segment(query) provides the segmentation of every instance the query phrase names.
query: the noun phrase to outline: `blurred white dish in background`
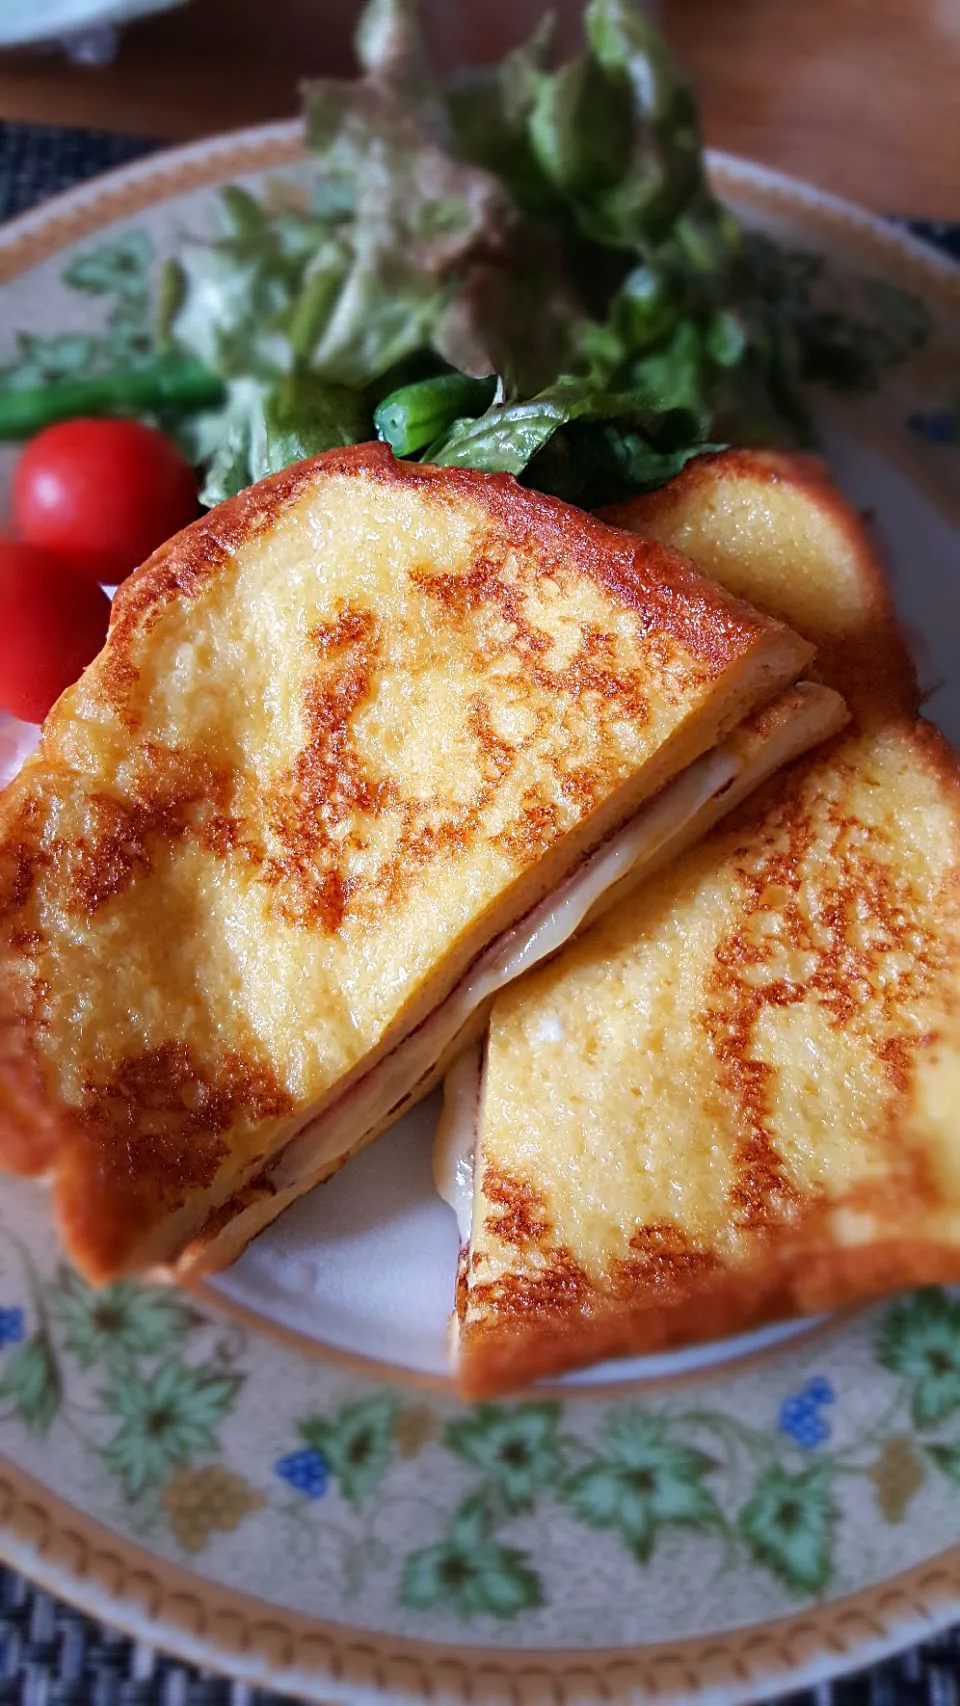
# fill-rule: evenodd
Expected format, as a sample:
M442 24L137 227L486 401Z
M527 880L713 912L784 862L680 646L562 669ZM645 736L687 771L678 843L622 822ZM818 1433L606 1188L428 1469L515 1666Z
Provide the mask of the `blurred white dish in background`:
M98 54L95 50L98 45L109 47L111 29L135 18L182 4L185 0L0 0L0 46L24 45L58 40L79 59L109 57L106 53Z

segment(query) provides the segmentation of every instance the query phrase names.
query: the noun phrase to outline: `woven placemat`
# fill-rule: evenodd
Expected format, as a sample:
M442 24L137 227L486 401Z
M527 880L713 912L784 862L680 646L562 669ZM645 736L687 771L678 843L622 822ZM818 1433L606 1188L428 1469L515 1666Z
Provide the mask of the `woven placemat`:
M155 140L79 129L4 121L0 123L0 220L7 220L38 202L62 191L85 179L107 171L156 150L163 145Z
M129 1638L50 1596L0 1564L0 1706L272 1706L283 1697L181 1662ZM7 219L75 183L147 154L163 145L155 140L71 128L0 122L0 220ZM781 1697L781 1706L960 1706L960 1626L899 1656L815 1688ZM913 221L910 229L960 259L960 225Z

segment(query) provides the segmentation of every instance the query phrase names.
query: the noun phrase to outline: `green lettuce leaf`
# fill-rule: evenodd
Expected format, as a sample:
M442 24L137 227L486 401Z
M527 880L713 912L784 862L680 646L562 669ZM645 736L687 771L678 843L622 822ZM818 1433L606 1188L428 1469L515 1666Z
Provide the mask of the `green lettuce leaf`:
M590 381L566 376L531 399L509 403L495 403L480 417L457 421L444 438L425 450L424 460L442 466L457 466L519 475L560 428L573 421L589 416L596 418L624 416L630 418L646 412L633 397L607 394Z
M598 243L645 252L668 233L674 220L703 186L702 152L694 99L657 30L632 0L590 0L584 15L586 52L540 80L528 123L530 141L540 169L564 199L582 235Z
M225 501L261 478L328 449L364 441L372 432L371 413L363 394L308 374L294 373L271 388L250 378L231 382L225 409L198 418L194 425L194 456L208 465L200 501L209 506Z
M206 469L199 495L201 505L212 507L234 496L253 482L253 464L262 462L265 456L265 420L264 407L268 388L262 380L245 377L228 382L226 403L222 409L203 414L188 423L189 438L188 451L194 461Z
M538 219L556 217L563 203L537 157L529 127L547 68L547 59L554 32L553 18L546 14L529 42L508 53L498 65L462 72L445 92L445 104L453 148L459 157L494 173L504 185L519 210Z
M335 279L330 295L346 273L349 258L345 247L331 239L326 223L310 215L291 212L269 216L249 193L233 185L222 193L223 232L212 240L190 239L181 243L177 265L179 278L168 278L167 289L177 304L169 319L168 336L182 349L194 355L224 379L275 376L291 369L296 355L289 331L299 301L319 272Z
M442 464L506 472L581 504L598 504L663 483L693 455L721 443L808 444L812 431L802 389L811 377L862 388L889 362L906 359L928 335L923 311L910 297L867 282L843 305L820 293L819 262L744 233L709 189L693 95L637 0L587 0L582 51L557 65L549 22L499 63L443 86L431 71L414 0L369 0L357 27L358 80L317 80L306 91L307 135L316 163L305 206L278 212L236 185L223 195L222 228L209 240L191 239L163 286L162 337L211 367L228 387L224 405L181 428L206 470L205 501L215 501L288 461L378 432L402 452ZM85 286L100 290L101 256Z
M702 450L719 446L704 444L698 415L681 406L666 408L654 407L646 390L612 394L589 381L566 377L534 398L510 403L496 403L478 418L458 421L444 438L424 451L424 459L437 465L466 467L523 476L527 483L587 507L595 507L636 491L648 490L664 481Z
M321 158L325 207L351 213L351 259L342 289L307 359L323 376L351 386L368 383L411 351L431 342L431 332L462 287L472 265L496 250L514 216L507 194L492 173L457 159L446 146L446 120L442 100L430 81L412 7L401 0L374 0L361 19L356 44L366 74L358 82L316 81L306 91L307 134L310 145Z
M251 462L251 478L255 480L326 450L361 442L371 435L370 413L361 394L348 388L328 381L322 382L311 375L297 374L283 381L265 397L263 405L264 432L262 438L258 435L252 448L256 452Z

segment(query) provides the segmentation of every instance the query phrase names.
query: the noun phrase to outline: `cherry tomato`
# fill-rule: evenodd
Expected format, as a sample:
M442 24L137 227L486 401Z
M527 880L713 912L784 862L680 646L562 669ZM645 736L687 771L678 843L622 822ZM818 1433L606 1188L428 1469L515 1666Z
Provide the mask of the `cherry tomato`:
M28 543L0 540L0 707L27 722L41 722L60 693L73 682L104 644L111 601L96 583L79 578L73 569L55 556Z
M194 472L178 448L159 431L129 419L93 418L65 421L46 428L23 450L14 475L13 508L17 529L26 541L54 552L89 579L114 585L198 513Z

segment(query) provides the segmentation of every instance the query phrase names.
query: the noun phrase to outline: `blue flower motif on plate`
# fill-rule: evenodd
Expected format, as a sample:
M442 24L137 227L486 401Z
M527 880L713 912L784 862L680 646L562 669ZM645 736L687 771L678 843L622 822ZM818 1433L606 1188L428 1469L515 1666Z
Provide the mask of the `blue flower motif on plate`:
M830 1425L821 1413L822 1407L836 1402L836 1394L830 1382L820 1375L811 1379L802 1390L787 1397L781 1405L778 1417L778 1428L804 1450L814 1450L830 1437Z
M21 1342L24 1337L24 1323L22 1310L17 1307L0 1308L0 1347L7 1345Z
M275 1473L296 1491L313 1500L322 1499L327 1487L329 1472L327 1462L322 1453L314 1448L306 1448L294 1452L278 1460L274 1466Z

